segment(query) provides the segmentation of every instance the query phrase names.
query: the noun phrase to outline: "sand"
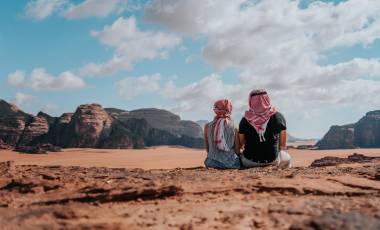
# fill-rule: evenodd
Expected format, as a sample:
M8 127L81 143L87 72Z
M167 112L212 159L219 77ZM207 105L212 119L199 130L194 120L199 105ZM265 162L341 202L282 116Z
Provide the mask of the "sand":
M334 166L302 167L280 170L274 167L256 168L241 170L220 170L200 168L147 170L137 169L95 167L15 165L11 162L0 162L0 229L157 229L270 229L287 230L336 229L341 230L380 229L380 158L356 157L355 160L339 158ZM49 164L56 163L94 165L160 167L176 167L181 160L184 166L199 165L204 155L201 151L163 147L155 149L136 151L67 150L63 153L44 156L36 156L22 155L10 152L2 154L14 159L18 158L18 163ZM293 153L297 164L306 164L312 158L323 155L346 155L349 151L318 152L298 151ZM375 149L371 155L378 155ZM129 164L115 161L129 161ZM361 152L371 153L370 149ZM344 161L345 165L336 166ZM74 161L76 155L79 161Z
M92 167L127 168L158 169L191 168L196 167L202 167L206 154L204 150L192 149L188 148L164 146L140 150L117 150L95 149L66 149L62 152L39 155L23 154L6 150L0 150L0 162L7 161L14 161L16 165L39 165L43 166L50 165L73 166ZM309 166L313 160L328 156L346 157L353 153L360 153L369 156L380 156L380 149L360 149L338 150L304 150L290 149L289 152L293 159L293 166Z

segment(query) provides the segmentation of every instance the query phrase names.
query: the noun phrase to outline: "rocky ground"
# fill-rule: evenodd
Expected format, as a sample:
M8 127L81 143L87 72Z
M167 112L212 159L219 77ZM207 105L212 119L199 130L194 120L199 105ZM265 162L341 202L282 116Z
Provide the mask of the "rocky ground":
M17 166L10 162L0 163L0 225L2 229L189 229L337 229L380 229L380 160L375 158L367 158L356 155L349 160L337 158L327 158L325 165L321 159L314 167L299 167L280 171L274 168L259 168L243 170L219 170L200 168L189 169L157 170L95 168L52 166Z

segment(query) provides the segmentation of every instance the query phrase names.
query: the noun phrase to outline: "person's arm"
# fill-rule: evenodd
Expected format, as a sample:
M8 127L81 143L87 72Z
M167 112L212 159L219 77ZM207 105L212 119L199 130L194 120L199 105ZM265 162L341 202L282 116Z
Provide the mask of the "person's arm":
M238 133L239 150L239 152L244 148L246 140L245 138L245 134Z
M235 153L238 155L240 155L240 151L241 147L240 148L241 144L240 146L239 135L238 130L239 129L235 128L235 138L234 136L235 140Z
M208 127L207 123L204 127L204 133L205 147L207 153L209 152L208 139Z
M280 150L286 150L286 146L287 138L286 130L282 130L280 133Z

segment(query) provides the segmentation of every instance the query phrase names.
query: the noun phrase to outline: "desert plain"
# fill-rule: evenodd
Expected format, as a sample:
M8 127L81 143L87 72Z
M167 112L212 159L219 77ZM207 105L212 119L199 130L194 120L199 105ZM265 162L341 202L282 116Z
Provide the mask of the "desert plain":
M204 168L203 163L206 153L202 150L165 146L138 150L74 149L66 149L62 152L36 155L18 153L7 150L0 150L0 225L4 229L294 229L380 229L380 158L380 149L318 150L304 150L290 149L289 152L293 158L293 168L281 170L272 167L237 170L217 170ZM317 167L309 167L313 161L328 156L339 157ZM348 157L354 153L362 154L368 157Z

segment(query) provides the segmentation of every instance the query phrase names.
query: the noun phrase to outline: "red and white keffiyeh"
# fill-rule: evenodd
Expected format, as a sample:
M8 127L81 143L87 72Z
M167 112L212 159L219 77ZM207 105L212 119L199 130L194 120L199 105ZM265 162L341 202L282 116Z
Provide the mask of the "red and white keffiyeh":
M268 123L270 119L276 112L276 108L271 105L269 97L265 90L259 89L261 90L254 90L250 93L249 98L249 105L250 109L245 112L245 117L248 122L254 127L260 138L260 142L264 142L265 138L264 136Z
M215 116L212 127L213 137L213 141L217 148L220 150L226 151L230 151L230 149L227 145L226 140L224 135L224 131L231 118L232 106L231 102L230 101L226 99L221 99L223 100L219 100L214 103L214 109L213 109L216 115Z

